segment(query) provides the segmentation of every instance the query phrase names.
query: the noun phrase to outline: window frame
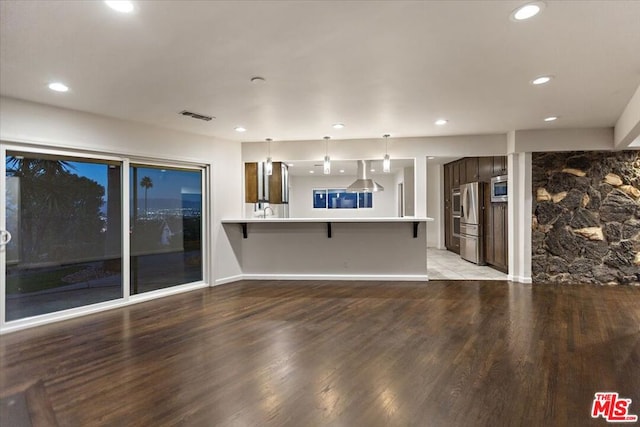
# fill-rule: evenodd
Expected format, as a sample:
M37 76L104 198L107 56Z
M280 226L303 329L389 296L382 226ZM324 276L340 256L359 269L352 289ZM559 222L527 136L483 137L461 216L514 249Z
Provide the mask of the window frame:
M329 191L339 191L341 195L343 193L347 193L346 188L324 187L313 187L312 190L312 209L314 210L318 209L331 210L350 210L369 209L373 209L373 193L366 193L362 192L354 193L348 193L351 194L356 194L355 200L356 202L356 206L347 208L333 208L329 207ZM324 207L315 207L315 200L316 192L324 192L325 196L325 202L326 202ZM371 206L360 206L360 197L364 194L371 194Z

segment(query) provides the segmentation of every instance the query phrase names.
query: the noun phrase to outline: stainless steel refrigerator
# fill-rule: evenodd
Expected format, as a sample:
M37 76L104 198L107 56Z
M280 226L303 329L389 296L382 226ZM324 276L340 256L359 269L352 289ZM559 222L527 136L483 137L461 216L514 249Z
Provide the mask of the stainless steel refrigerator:
M483 245L483 218L484 183L475 182L474 183L462 184L460 187L461 204L460 221L460 254L462 258L474 263L481 265L485 264Z

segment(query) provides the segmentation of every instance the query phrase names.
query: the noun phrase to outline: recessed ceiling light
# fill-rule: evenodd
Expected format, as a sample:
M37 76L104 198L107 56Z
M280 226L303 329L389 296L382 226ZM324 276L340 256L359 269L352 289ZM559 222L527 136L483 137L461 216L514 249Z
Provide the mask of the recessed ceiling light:
M544 118L544 121L547 122L551 122L556 120L559 118L556 116L551 116Z
M345 171L346 170L342 169L338 171L341 173L345 173Z
M370 172L375 172L376 171L373 167L372 169L371 167Z
M549 82L553 77L554 76L548 75L543 75L545 76L540 76L536 78L531 81L531 84L536 85L541 85Z
M241 126L238 126L234 128L235 131L240 132L245 132L246 130L247 129Z
M534 1L526 4L516 9L511 13L510 18L515 21L521 21L529 19L535 16L543 9L544 9L545 5L542 1Z
M50 89L57 92L67 92L69 89L69 87L64 84L60 82L53 82L48 85L49 89Z
M314 174L316 172L313 170L309 170L310 175L311 174Z
M105 0L105 3L111 8L116 11L123 13L130 13L134 11L134 6L132 2L128 0Z
M428 156L427 158L428 160L432 160L436 158L433 156Z
M435 121L435 124L439 126L440 126L444 125L448 123L448 120L444 119L439 119Z
M335 129L341 129L345 127L346 126L342 123L336 123L331 126Z

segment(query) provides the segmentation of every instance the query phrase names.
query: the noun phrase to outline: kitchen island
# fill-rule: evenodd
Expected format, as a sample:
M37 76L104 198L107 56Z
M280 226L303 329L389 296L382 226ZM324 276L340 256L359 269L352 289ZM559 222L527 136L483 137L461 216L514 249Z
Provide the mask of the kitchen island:
M380 218L267 218L224 219L222 224L243 272L243 279L306 280L428 280L426 253L426 222L434 220L426 217Z

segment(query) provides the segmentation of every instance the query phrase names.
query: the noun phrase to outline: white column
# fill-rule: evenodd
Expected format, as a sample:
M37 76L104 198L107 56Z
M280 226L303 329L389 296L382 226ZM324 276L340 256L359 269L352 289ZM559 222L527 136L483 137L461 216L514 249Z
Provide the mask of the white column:
M443 165L434 163L427 161L427 178L426 182L427 196L427 203L426 216L434 218L434 222L427 222L427 247L434 247L440 249L444 249L444 224L443 220L444 216L444 196L443 191L444 169Z
M509 270L508 279L514 281L522 283L531 283L531 220L532 200L531 159L531 153L519 153L511 152L508 156L508 175L509 179L508 194L509 198L508 207L508 236Z
M427 164L426 157L422 156L417 156L415 159L414 191L415 191L414 201L415 207L415 217L423 217L427 216Z

